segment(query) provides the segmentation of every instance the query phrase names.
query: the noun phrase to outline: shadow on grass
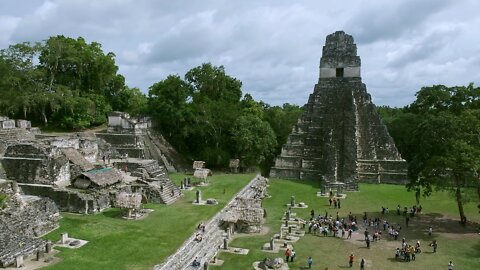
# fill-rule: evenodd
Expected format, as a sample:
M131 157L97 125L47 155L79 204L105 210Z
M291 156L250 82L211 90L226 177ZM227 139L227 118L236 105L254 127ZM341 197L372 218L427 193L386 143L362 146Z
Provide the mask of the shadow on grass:
M302 185L309 186L315 189L318 189L319 192L321 187L320 185L320 181L316 180L306 180L288 179L279 179L282 181L293 183L295 183L295 185ZM274 181L278 179L275 178L269 178L270 181Z
M477 244L473 246L473 248L472 252L467 255L470 257L475 258L479 258L480 256L480 242L477 243Z
M115 208L113 209L109 209L108 211L104 211L103 210L102 215L109 218L114 218L116 219L121 218L122 211L120 209Z
M416 239L424 241L432 241L439 234L450 234L449 238L461 238L466 237L465 234L471 234L478 233L479 223L469 222L465 225L460 224L459 220L454 219L447 217L440 213L428 213L417 215L413 217L409 216L409 227L406 226L406 217L402 215L397 215L396 212L391 212L383 215L379 212L367 212L368 219L380 218L380 225L378 229L383 234L381 238L390 241L396 241L388 235L388 232L383 230L383 220L387 220L389 224L395 228L401 227L400 231L399 240L406 234L411 238L413 237ZM362 229L367 228L371 233L375 231L375 227L365 226L363 223L363 217L364 213L353 213L357 218L357 222ZM431 225L433 229L433 235L428 235L428 229Z

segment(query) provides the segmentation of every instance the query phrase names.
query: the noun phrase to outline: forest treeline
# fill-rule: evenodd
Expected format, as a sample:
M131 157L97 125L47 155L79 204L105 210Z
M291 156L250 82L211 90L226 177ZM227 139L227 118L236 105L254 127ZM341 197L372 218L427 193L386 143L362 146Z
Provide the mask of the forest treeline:
M0 52L0 115L30 120L37 126L70 130L80 130L99 125L104 124L110 111L124 111L134 115L148 115L153 117L156 126L176 149L191 159L205 160L210 168L227 167L230 158L240 158L243 167L260 166L266 173L302 110L299 106L287 104L280 106L271 106L260 101L255 101L250 94L243 94L241 81L226 74L224 67L206 63L193 68L182 77L178 75L169 75L150 86L146 95L137 88L126 86L125 79L118 71L114 53L104 53L100 44L96 42L88 43L81 37L76 39L63 36L54 36L42 42L32 43L28 42L12 45Z

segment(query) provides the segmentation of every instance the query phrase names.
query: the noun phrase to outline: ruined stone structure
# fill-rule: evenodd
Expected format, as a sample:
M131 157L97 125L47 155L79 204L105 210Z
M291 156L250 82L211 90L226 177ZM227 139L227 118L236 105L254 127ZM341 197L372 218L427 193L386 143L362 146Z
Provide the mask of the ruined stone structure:
M30 121L18 119L19 120L14 120L4 116L0 116L0 140L29 140L34 139L35 134L39 133L39 128L32 128Z
M61 137L38 134L28 140L6 139L0 138L0 177L16 181L26 194L50 198L55 202L62 211L81 213L95 213L114 206L116 194L121 191L129 191L134 190L142 193L146 202L171 204L183 195L180 190L169 178L164 167L159 165L156 160L147 160L134 158L120 159L110 158L118 156L116 150L111 148L110 144L92 134L84 133L79 133ZM132 129L134 134L138 132L139 126L135 125L130 126L123 124L128 129ZM108 160L104 157L108 156Z
M203 265L211 260L221 248L225 249L226 244L232 239L228 237L236 229L234 224L243 225L236 228L246 228L250 226L251 229L256 228L255 231L258 231L261 224L260 220L263 219L263 209L260 213L257 208L261 208L259 200L266 196L267 179L261 176L257 176L248 184L226 205L224 209L215 215L210 221L205 224L205 230L202 234L202 241L196 241L196 234L194 234L188 239L184 243L174 254L170 256L160 265L154 267L155 270L162 270L179 269L192 270L199 269L191 265L195 257L199 258L201 264ZM256 206L250 211L244 208L248 206ZM229 232L225 235L225 228Z
M129 183L130 190L141 193L143 196L143 201L151 203L171 204L183 196L180 188L173 183L168 176L164 168L158 164L157 160L137 159L129 159L127 160L122 160L114 162L114 167L126 169L131 172L131 176L136 178L134 182Z
M264 210L262 206L262 201L267 195L266 188L267 190L268 179L259 177L257 180L250 185L249 189L235 197L229 208L225 209L222 219L222 227L231 231L231 233L237 232L250 233L258 233L261 231L262 223L264 216Z
M108 119L108 126L107 133L96 133L96 136L103 139L113 147L120 157L126 157L152 159L157 160L168 172L185 171L187 168L183 159L175 150L162 136L151 129L152 123L150 117L132 117L128 114L123 112L110 112Z
M37 252L46 252L46 245L50 242L36 237L38 237L47 233L58 227L59 213L58 209L53 201L47 198L42 198L34 196L23 195L21 189L12 181L0 180L0 194L7 196L4 206L0 210L0 267L6 267L15 263L19 257L21 262L26 257Z
M16 141L26 141L35 139L35 134L39 133L39 128L32 128L30 121L22 120L13 120L8 118L4 116L0 116L0 156L1 158L4 154L9 142ZM0 164L0 179L5 177L5 172L1 163Z
M310 96L303 113L299 118L280 154L276 159L275 164L271 171L271 177L297 179L313 179L321 181L324 188L336 183L345 183L346 190L358 190L358 182L393 183L405 183L407 163L402 159L378 113L361 79L360 72L361 62L352 36L345 34L342 30L327 36L320 64L320 73L319 80Z

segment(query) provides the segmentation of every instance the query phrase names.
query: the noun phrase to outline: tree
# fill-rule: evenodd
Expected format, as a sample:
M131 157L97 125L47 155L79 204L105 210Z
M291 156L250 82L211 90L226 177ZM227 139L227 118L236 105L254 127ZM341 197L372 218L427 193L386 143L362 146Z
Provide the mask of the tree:
M0 51L0 93L2 97L0 101L0 113L14 117L18 116L35 122L39 121L45 126L52 122L59 126L69 129L80 129L106 122L106 115L112 108L112 102L120 103L119 98L132 98L136 106L146 102L138 92L130 91L126 88L123 76L117 74L118 68L115 64L114 53L103 53L100 43L93 42L89 44L81 37L75 39L62 36L54 36L41 43L19 43Z
M422 88L417 94L417 99L405 110L418 116L421 120L417 125L413 134L418 146L409 163L409 175L410 181L409 188L424 188L424 194L428 196L434 188L438 190L446 190L452 193L458 206L461 223L466 223L466 217L462 205L469 200L465 195L468 188L476 187L480 202L480 184L478 173L480 166L480 128L479 89L470 84L466 87L448 87L441 85Z
M194 68L187 72L185 76L185 81L190 84L193 90L193 94L194 102L206 99L217 101L222 101L233 104L238 103L242 95L241 87L242 85L241 81L226 74L223 66L214 66L210 63L205 63L200 66Z
M185 140L189 135L189 126L192 121L191 113L191 106L190 102L192 93L191 87L177 75L169 75L167 78L150 86L148 96L148 106L150 115L155 119L157 126L167 139L179 150L185 150Z
M141 92L139 88L130 88L126 86L115 94L112 98L110 102L112 107L112 110L117 111L127 112L131 115L143 115L147 113L148 109L147 110L148 104L148 100L145 94Z
M253 115L248 115L244 116L241 116L236 122L231 131L233 141L235 144L235 155L240 158L244 166L257 166L262 164L267 160L273 158L275 152L275 148L277 144L275 133L268 123Z

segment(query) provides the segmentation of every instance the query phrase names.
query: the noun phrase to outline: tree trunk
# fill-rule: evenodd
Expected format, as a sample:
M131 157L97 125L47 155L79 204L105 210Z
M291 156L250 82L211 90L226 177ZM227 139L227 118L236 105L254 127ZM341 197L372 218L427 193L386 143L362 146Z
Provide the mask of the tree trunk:
M48 121L44 107L41 112L45 126L48 126Z
M458 187L457 186L455 194L455 198L457 202L459 212L460 216L460 221L462 225L465 225L467 221L465 216L462 199L461 193L461 189Z

